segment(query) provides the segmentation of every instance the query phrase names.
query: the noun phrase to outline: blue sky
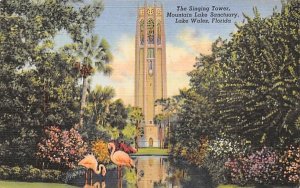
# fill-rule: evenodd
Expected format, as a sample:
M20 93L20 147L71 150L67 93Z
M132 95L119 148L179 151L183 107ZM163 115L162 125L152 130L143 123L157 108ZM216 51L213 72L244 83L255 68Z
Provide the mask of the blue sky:
M257 7L263 17L270 16L276 6L279 12L281 5L281 0L159 0L161 1L148 0L147 4L153 5L154 3L163 5L165 16L165 23L167 50L167 75L168 95L171 96L177 94L179 89L184 87L188 87L188 78L186 73L192 70L195 62L195 57L201 53L209 54L211 43L220 36L223 38L229 38L231 33L236 30L234 23L243 21L243 17L242 13L253 16L253 7ZM137 7L144 5L145 0L104 0L104 10L101 16L97 19L95 28L93 32L104 38L109 42L114 58L112 64L114 71L111 77L107 77L97 74L93 77L92 86L98 85L109 85L115 88L116 92L117 98L122 98L126 104L133 104L134 82L134 47L135 43L134 39L136 26L137 11ZM211 7L216 6L224 6L230 8L230 13L237 13L239 18L232 19L232 23L214 24L196 24L188 23L183 24L175 23L175 18L166 17L167 12L177 13L177 6ZM56 38L58 45L68 42L66 35L63 34Z

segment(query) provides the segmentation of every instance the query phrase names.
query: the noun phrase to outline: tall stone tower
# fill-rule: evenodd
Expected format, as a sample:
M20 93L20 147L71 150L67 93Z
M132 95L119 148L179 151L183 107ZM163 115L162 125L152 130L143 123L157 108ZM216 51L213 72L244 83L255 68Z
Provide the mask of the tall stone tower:
M135 106L138 106L142 108L144 116L144 137L139 140L139 147L158 147L162 145L164 137L162 128L154 124L154 119L155 115L161 112L160 108L154 106L155 100L159 99L166 98L167 94L166 77L166 43L165 39L164 16L162 6L155 6L157 5L150 6L145 3L144 7L138 7L138 13L136 27L135 63Z

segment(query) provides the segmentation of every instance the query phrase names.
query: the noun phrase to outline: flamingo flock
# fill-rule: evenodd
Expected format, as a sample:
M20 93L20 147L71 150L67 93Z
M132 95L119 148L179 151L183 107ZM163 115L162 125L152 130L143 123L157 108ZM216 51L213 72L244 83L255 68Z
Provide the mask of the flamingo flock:
M116 142L112 141L108 143L108 149L110 152L110 158L113 163L117 166L118 180L122 177L121 169L123 166L131 168L135 168L135 166L134 161L130 158L129 153L136 153L137 151L136 149L127 145L122 142L118 145L118 148L116 148ZM88 177L88 172L90 172L90 179L91 183L90 185L92 185L92 171L97 174L101 174L104 178L106 174L106 169L104 165L102 164L97 165L99 164L98 163L94 155L90 154L88 154L77 164L84 167L87 169L85 177L85 187L89 185L87 185Z

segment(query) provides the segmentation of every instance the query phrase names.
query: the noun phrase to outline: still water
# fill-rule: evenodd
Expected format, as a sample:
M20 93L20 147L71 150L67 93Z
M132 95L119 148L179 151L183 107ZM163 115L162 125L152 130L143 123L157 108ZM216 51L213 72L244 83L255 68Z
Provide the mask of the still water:
M84 186L84 174L77 178L71 183L79 187L116 188L179 188L183 187L194 188L209 188L213 187L213 186L207 173L205 170L190 166L187 164L171 159L166 156L138 156L133 158L135 161L136 166L136 170L132 169L124 168L122 170L122 178L118 179L117 174L117 170L113 167L108 169L106 177L104 179L99 175L93 174L92 184L88 180L88 184Z

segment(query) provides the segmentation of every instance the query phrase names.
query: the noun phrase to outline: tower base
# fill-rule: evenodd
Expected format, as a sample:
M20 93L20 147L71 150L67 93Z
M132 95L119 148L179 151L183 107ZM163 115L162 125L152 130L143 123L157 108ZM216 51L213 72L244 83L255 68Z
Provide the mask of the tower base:
M161 147L160 134L159 135L160 128L153 124L148 124L144 126L144 135L143 137L139 139L138 143L139 147Z

